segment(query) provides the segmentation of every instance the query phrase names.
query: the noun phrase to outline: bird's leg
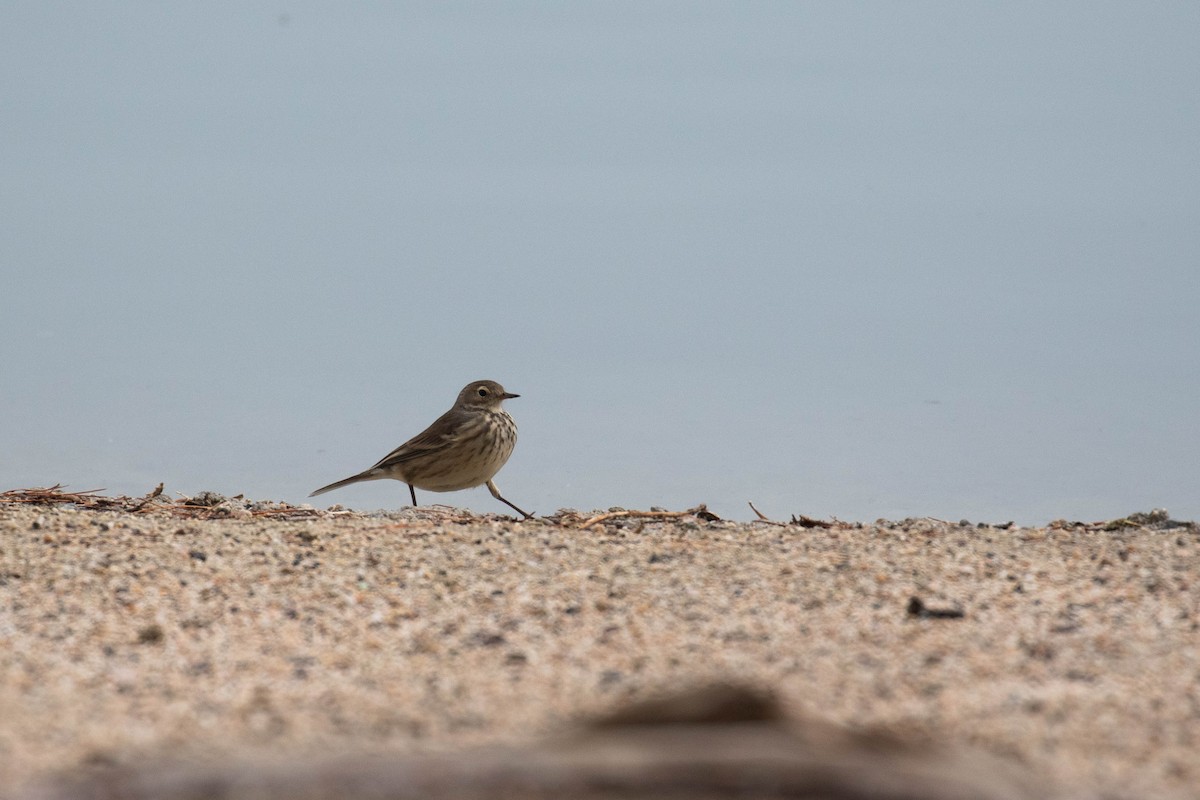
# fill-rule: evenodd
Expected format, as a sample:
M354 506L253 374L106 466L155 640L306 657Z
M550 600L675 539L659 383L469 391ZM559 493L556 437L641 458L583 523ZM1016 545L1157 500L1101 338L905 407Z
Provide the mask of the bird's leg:
M493 497L507 505L518 512L526 519L532 519L533 515L524 511L503 497L495 484L493 480L487 480L486 485Z
M417 506L417 503L415 495L415 490L412 484L408 484L412 501L413 508Z

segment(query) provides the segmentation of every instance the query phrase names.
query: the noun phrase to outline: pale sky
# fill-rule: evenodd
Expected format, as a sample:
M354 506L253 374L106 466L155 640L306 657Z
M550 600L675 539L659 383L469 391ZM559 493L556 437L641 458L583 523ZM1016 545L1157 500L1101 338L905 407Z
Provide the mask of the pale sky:
M1200 519L1200 335L1200 4L1182 3L254 3L158 4L0 3L0 365L0 489L53 484L139 495L156 485L303 503L310 490L365 468L444 412L467 381L490 377L523 396L507 405L521 428L515 455L496 478L506 497L528 510L707 505L722 516L749 518L748 500L772 516L935 517L1040 524L1055 518L1104 519L1158 506L1181 518ZM365 510L408 504L404 485L384 480L316 498ZM506 513L483 489L417 498Z

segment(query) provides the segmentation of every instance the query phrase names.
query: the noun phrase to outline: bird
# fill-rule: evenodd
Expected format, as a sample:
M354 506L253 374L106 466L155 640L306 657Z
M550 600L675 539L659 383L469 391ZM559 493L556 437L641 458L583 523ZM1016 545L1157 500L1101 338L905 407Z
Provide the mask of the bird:
M502 407L502 401L519 397L495 381L478 380L466 385L459 393L453 406L425 430L390 452L369 469L315 490L308 496L313 497L357 482L384 479L400 480L408 485L413 505L417 505L415 488L436 492L449 492L486 485L491 495L530 520L532 516L502 496L493 479L509 458L515 446L517 430L514 420Z

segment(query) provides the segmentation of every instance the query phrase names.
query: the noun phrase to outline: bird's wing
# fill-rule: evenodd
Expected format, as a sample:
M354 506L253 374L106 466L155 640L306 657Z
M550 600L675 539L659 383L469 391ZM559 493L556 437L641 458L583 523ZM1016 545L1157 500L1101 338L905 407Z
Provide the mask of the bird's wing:
M456 416L453 409L444 414L424 431L396 448L385 456L367 472L371 472L409 461L415 458L436 453L454 445L460 438L459 430L460 426L455 424Z

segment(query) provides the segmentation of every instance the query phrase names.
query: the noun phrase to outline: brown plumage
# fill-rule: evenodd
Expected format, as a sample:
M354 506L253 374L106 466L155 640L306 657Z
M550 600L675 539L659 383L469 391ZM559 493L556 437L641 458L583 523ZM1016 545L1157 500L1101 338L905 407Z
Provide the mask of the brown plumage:
M516 425L512 418L502 407L503 400L520 396L505 391L500 384L488 379L470 383L461 390L453 407L422 432L395 449L367 470L313 491L310 497L357 482L382 479L397 479L409 485L412 502L416 505L415 488L436 492L446 492L486 485L492 495L527 518L532 516L501 496L492 478L509 459L515 445L517 433Z

